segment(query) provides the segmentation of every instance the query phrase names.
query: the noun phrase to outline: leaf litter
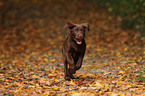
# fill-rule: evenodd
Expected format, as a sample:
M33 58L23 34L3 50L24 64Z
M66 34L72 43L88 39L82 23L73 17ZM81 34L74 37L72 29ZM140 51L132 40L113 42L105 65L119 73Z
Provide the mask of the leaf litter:
M0 13L4 14L4 18L0 19L4 21L0 26L1 33L0 38L0 95L17 95L15 96L24 95L58 95L87 96L101 95L116 96L145 95L145 78L144 74L145 70L145 38L138 33L133 30L122 30L120 24L121 26L121 20L118 16L116 20L114 20L114 16L108 14L105 10L101 8L95 3L86 0L76 1L54 0L55 1L23 0L8 0L8 2L4 1L0 1L1 8L6 8ZM82 68L74 75L80 78L69 81L65 81L64 78L61 49L62 45L64 39L68 33L68 30L63 29L65 21L80 22L89 22L91 31L86 34L87 50L84 59Z

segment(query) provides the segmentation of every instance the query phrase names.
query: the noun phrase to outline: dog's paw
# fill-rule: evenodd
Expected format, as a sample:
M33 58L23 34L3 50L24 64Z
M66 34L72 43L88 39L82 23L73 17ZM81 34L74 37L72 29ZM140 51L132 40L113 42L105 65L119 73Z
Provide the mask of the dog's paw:
M65 77L64 79L70 81L70 77L66 76Z
M70 75L71 74L75 74L76 72L76 70L74 69L69 68Z
M69 77L72 79L77 79L72 75Z
M77 73L76 72L75 70L73 74Z

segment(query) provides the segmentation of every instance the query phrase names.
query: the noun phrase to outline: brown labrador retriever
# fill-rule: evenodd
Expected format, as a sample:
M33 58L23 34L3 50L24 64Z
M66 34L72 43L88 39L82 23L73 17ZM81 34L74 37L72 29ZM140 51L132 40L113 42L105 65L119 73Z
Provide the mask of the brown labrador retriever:
M89 27L88 23L79 24L75 24L68 22L67 22L65 26L66 27L69 29L70 33L65 40L63 44L62 52L63 56L64 69L65 75L65 79L67 80L74 79L76 78L72 75L76 73L76 70L79 70L81 68L83 59L85 53L86 47L85 38L84 40L85 34L86 33L84 32L89 31Z

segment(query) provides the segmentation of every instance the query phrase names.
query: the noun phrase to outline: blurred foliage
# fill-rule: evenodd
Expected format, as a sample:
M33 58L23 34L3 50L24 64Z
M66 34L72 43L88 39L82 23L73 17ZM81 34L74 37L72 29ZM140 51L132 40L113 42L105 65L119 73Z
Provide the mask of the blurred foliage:
M104 7L111 13L116 14L114 15L119 15L122 19L122 28L127 29L137 29L143 36L143 32L145 29L145 0L94 0L98 3L103 7Z
M145 75L143 74L141 74L135 78L137 81L145 81Z

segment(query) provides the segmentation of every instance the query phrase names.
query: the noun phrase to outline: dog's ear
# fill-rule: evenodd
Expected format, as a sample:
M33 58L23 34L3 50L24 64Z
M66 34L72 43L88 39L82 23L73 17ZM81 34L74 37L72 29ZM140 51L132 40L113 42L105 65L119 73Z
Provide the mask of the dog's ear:
M81 24L85 29L89 31L90 29L89 28L89 24L88 23L85 23Z
M71 29L75 27L76 25L72 23L68 22L67 21L64 27L67 28Z

